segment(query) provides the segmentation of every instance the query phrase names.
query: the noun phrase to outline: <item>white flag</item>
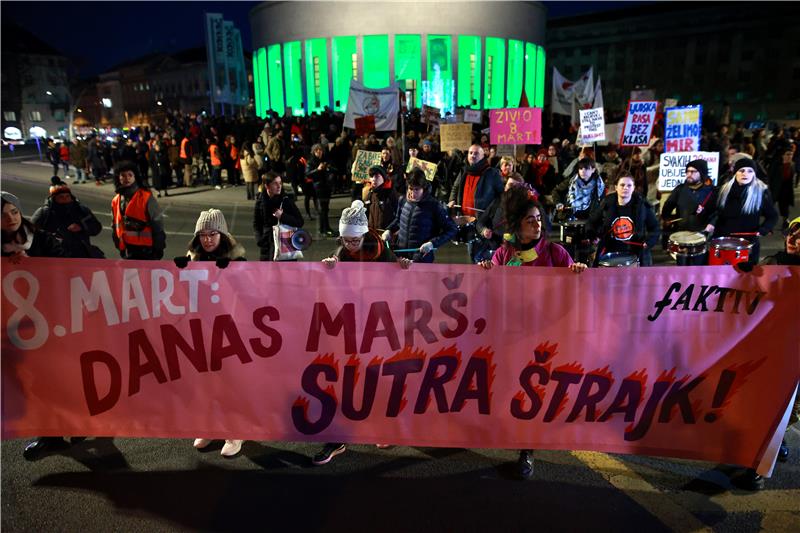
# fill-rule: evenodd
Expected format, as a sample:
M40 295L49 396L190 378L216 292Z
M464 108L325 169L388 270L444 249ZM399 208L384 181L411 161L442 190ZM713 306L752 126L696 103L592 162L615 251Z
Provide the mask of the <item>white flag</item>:
M397 129L397 120L399 109L399 95L397 87L389 87L381 89L373 89L367 88L356 80L351 79L350 89L344 123L345 127L355 129L355 119L371 115L375 116L375 125L376 131L392 131Z
M593 76L593 66L588 71L581 76L574 86L574 94L575 104L571 107L572 113L572 124L575 125L579 124L579 110L592 108L592 104L594 97L594 90L595 86Z
M594 89L594 98L592 106L594 108L603 108L604 106L602 90L601 83L601 79L599 75Z
M551 102L551 112L557 114L568 115L572 115L572 102L574 98L574 82L570 81L563 77L559 71L554 66L553 71L553 78Z

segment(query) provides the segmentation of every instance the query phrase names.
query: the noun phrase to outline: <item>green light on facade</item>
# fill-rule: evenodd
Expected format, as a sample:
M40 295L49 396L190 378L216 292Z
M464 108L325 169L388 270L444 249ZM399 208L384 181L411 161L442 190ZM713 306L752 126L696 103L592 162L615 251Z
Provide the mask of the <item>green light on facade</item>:
M327 49L326 39L322 38L305 40L307 107L309 114L315 112L322 112L325 107L330 105L329 96Z
M535 99L536 95L537 70L536 65L538 54L536 45L532 43L525 43L525 74L524 91L529 103L533 107L537 107Z
M401 83L401 87L405 87L402 83L406 80L414 80L415 94L415 106L420 107L422 101L421 78L422 69L421 52L421 35L396 35L394 46L395 68L395 79Z
M427 35L427 81L435 81L437 78L436 72L438 69L438 77L443 80L448 80L453 79L452 50L452 40L450 35Z
M534 107L543 107L545 88L545 51L543 47L537 45L537 63L536 67L537 71L536 78L536 86L534 102Z
M349 94L350 80L357 76L357 48L355 36L348 36L344 37L336 37L332 38L332 65L333 87L333 110L342 112L346 111L347 103Z
M269 96L270 108L281 116L285 113L284 103L283 84L283 72L281 56L281 47L278 43L267 47L267 56L269 87Z
M492 37L486 37L486 57L484 91L484 108L487 109L505 108L505 40L500 38Z
M293 116L301 116L305 114L305 110L303 104L302 79L302 70L301 45L299 41L284 43L283 47L286 94L286 106L291 108Z
M260 96L260 117L264 118L267 112L270 108L269 84L267 62L267 49L262 47L258 50L254 56L257 60L257 66L256 70L259 74L258 81L258 93Z
M258 68L257 53L252 54L252 59L253 85L253 89L255 109L256 116L261 117L261 97L259 89L260 89Z
M474 109L480 109L481 97L480 98L481 86L481 65L482 61L481 50L481 39L477 36L458 36L458 72L457 105Z
M377 89L388 87L390 83L389 62L389 46L388 35L364 35L362 45L364 64L364 86Z
M506 89L507 93L507 103L508 107L515 108L520 106L523 83L524 53L524 42L517 40L508 40L508 69Z

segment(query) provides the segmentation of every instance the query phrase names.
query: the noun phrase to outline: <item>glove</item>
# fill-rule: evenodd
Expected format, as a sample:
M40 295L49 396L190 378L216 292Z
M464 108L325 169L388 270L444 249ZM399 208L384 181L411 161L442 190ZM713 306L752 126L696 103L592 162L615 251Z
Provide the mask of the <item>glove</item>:
M424 244L420 246L419 250L422 255L426 255L434 250L434 246L432 242L429 241L424 243Z
M382 239L387 242L389 242L391 238L391 233L389 230L385 230L382 234Z
M230 263L230 258L220 258L216 260L216 266L221 269L225 269Z
M189 261L189 257L187 256L178 256L180 257L175 257L173 260L176 266L181 269L186 267L188 265Z

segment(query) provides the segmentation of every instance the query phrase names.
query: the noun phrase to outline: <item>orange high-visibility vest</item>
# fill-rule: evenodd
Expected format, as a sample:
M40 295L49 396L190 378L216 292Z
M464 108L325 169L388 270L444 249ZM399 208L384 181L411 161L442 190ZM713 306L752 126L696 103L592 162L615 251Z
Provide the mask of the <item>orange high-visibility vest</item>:
M185 137L184 137L180 145L180 152L179 157L183 159L187 159L189 158L187 148L189 144L189 139Z
M211 163L212 166L222 166L222 162L220 158L220 154L218 146L215 144L210 144L209 151Z
M143 246L153 246L153 231L147 213L147 203L152 195L150 191L138 189L127 203L124 214L121 211L120 206L122 195L118 193L112 200L112 215L119 249L124 250L126 245ZM144 226L136 229L126 228L125 218L141 222Z

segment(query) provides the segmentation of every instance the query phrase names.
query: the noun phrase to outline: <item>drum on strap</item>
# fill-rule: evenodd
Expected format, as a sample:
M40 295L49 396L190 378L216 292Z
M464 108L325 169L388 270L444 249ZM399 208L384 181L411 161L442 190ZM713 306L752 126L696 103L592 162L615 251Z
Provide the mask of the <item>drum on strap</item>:
M579 243L586 238L586 220L568 220L560 223L560 239L562 243L573 245L581 244Z
M600 256L598 263L598 267L639 267L639 261L638 256L621 252L610 252Z
M694 266L707 264L707 243L705 235L698 232L681 231L670 234L667 249L669 254L676 261L679 266Z
M753 244L749 241L745 239L733 237L721 237L710 240L709 249L708 265L734 265L743 262L749 261L749 257Z
M457 245L462 244L468 244L477 240L479 236L475 225L476 217L463 215L461 216L452 217L458 227L458 231L455 238L452 242Z

